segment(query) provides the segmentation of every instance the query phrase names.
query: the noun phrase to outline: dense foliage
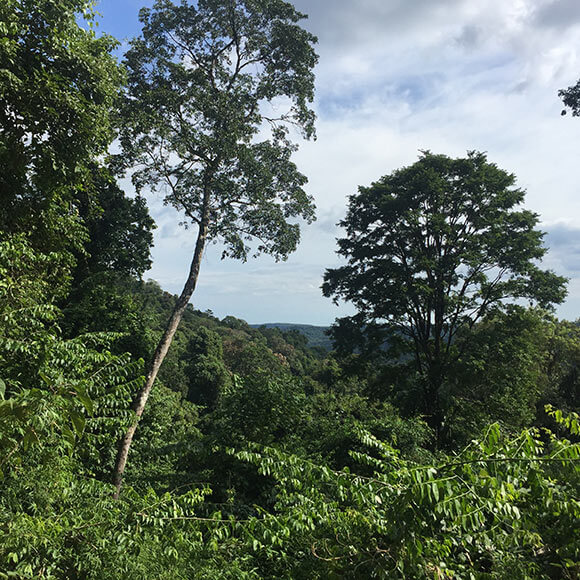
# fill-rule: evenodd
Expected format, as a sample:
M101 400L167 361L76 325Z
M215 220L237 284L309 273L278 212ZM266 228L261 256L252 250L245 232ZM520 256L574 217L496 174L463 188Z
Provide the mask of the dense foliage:
M88 164L97 156L106 152L112 136L111 114L119 88L121 73L111 53L117 42L108 35L96 36L93 31L79 26L76 18L84 17L91 23L90 2L84 0L6 0L0 8L0 201L2 205L0 228L5 232L25 231L35 246L43 250L68 250L79 245L82 234L75 211L71 211L77 191L88 183Z
M387 358L400 344L400 335L369 334L352 350L314 348L296 328L272 325L255 328L232 316L220 320L187 304L135 437L121 495L115 500L112 479L118 443L136 418L131 402L145 383L145 370L180 299L139 278L149 267L153 224L143 197L128 198L103 165L102 155L111 139L121 75L110 53L114 42L83 28L92 18L81 0L6 1L0 7L0 114L11 118L0 126L0 563L0 579L162 579L503 578L577 579L580 575L580 417L580 325L556 319L543 309L518 306L493 310L457 330L454 347L468 342L441 392L447 414L445 447L418 401L424 385L402 349L395 365ZM243 3L250 10L271 6L293 21L298 17L287 3L262 0ZM534 252L540 252L532 215L521 225ZM62 147L64 137L83 144L77 148ZM343 322L334 335L354 329ZM207 0L200 7L231 5Z

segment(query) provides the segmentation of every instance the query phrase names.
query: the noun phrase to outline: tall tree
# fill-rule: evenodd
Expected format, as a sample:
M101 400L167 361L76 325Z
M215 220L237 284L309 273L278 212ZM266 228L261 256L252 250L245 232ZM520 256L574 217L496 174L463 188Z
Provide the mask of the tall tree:
M257 240L256 253L266 253L283 260L299 241L299 224L289 222L291 218L315 219L312 199L302 190L306 180L290 159L295 146L290 139L290 128L298 128L306 139L314 134L314 115L309 105L313 97L314 77L312 71L317 59L313 46L316 39L297 24L304 16L283 0L203 0L190 4L184 1L177 6L168 0L158 0L153 8L141 10L142 36L134 41L126 56L128 88L123 110L122 166L135 168L132 179L138 189L145 187L164 191L166 202L184 213L186 225L196 228L197 236L190 270L183 290L149 366L146 384L138 394L135 403L136 420L121 443L114 478L118 495L131 441L154 381L197 282L202 255L208 240L220 240L224 245L224 255L245 260L251 252L251 241Z
M446 411L442 395L445 381L470 341L464 337L457 341L458 332L470 329L492 311L502 310L512 300L526 298L545 306L562 301L565 295L565 279L540 269L535 263L547 252L542 243L542 233L536 229L538 215L518 207L524 200L524 191L514 186L516 177L488 162L485 154L472 152L465 158L454 159L425 152L416 163L387 175L350 198L347 216L340 224L346 229L346 237L340 240L338 253L348 259L347 265L325 272L324 295L353 302L359 312L354 318L355 325L376 335L393 330L409 344L420 387L419 407L442 440Z

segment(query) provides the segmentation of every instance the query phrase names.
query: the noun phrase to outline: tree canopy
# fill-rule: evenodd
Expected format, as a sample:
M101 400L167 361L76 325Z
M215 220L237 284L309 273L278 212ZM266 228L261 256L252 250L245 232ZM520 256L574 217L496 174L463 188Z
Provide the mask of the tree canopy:
M144 198L140 196L133 198L127 197L106 168L92 165L82 190L77 195L77 209L88 231L88 240L84 248L85 252L79 261L79 267L83 269L83 276L99 272L108 271L126 275L141 277L151 266L150 249L153 243L152 231L156 226L150 215Z
M340 225L346 229L346 237L338 241L338 253L347 259L347 265L326 271L323 288L324 295L353 302L359 312L352 321L358 329L378 331L379 341L394 330L410 344L415 370L423 380L423 411L438 430L442 425L443 413L440 397L442 384L468 342L456 340L461 330L470 329L492 311L502 310L513 300L528 299L546 307L563 300L565 279L540 268L537 263L545 253L541 232L535 229L539 216L520 207L525 192L515 186L515 176L488 162L485 153L470 152L465 158L454 159L425 151L416 163L387 175L350 198L347 215Z
M27 232L42 249L61 249L80 242L77 216L71 208L76 190L86 177L88 163L105 152L113 137L111 115L121 80L121 72L111 53L117 42L108 35L96 36L88 25L93 21L88 0L8 0L0 5L0 198L1 202L0 227L5 232ZM85 17L88 26L80 26L77 19Z
M313 99L313 69L317 58L312 48L315 38L298 26L301 15L289 4L280 0L262 2L202 0L197 5L177 4L162 0L139 14L144 27L142 36L133 42L125 61L128 71L128 88L123 110L123 126L120 137L123 148L123 162L136 168L132 178L138 188L161 188L166 202L184 213L186 223L207 228L208 238L224 241L226 255L246 259L250 250L246 242L254 238L259 241L257 249L281 259L294 249L299 238L299 225L287 223L289 217L300 216L308 221L314 218L312 200L302 189L306 180L289 158L295 148L289 140L289 125L298 128L307 138L314 135L314 116L307 104Z

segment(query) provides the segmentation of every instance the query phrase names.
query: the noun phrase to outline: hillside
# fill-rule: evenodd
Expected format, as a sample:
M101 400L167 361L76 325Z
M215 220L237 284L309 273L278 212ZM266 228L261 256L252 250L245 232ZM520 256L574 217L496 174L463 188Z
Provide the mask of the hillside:
M319 326L303 324L281 323L276 322L274 323L255 324L249 325L253 328L259 328L263 327L268 328L277 328L283 331L290 331L294 330L299 332L305 336L308 340L307 346L312 348L317 347L323 348L327 351L332 351L332 341L326 334L330 327L326 326Z

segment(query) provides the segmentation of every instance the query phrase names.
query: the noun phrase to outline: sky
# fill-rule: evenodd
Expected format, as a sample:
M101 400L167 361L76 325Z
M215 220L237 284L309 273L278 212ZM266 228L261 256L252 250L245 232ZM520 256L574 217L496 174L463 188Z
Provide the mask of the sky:
M295 0L294 6L309 17L302 25L318 37L319 63L316 70L317 141L302 142L294 161L309 180L307 191L316 199L318 221L303 229L300 248L285 262L276 263L267 256L245 262L222 261L219 246L210 246L204 256L199 282L192 301L198 310L211 310L217 317L232 315L252 323L283 322L323 325L354 312L350 305L335 306L320 290L324 271L342 264L336 253L336 239L343 235L336 224L345 217L348 196L398 168L414 163L422 149L459 158L469 150L487 151L488 160L517 176L517 184L527 191L525 207L537 213L548 251L542 265L570 279L568 300L556 310L558 317L574 320L580 317L580 118L560 115L563 106L556 93L580 79L580 0ZM195 241L194 231L178 227L180 218L172 208L164 207L159 194L148 195L150 210L157 223L152 268L144 277L157 280L165 290L179 293L186 278ZM100 0L96 9L102 15L99 28L125 42L139 33L138 8L153 4L147 0Z

